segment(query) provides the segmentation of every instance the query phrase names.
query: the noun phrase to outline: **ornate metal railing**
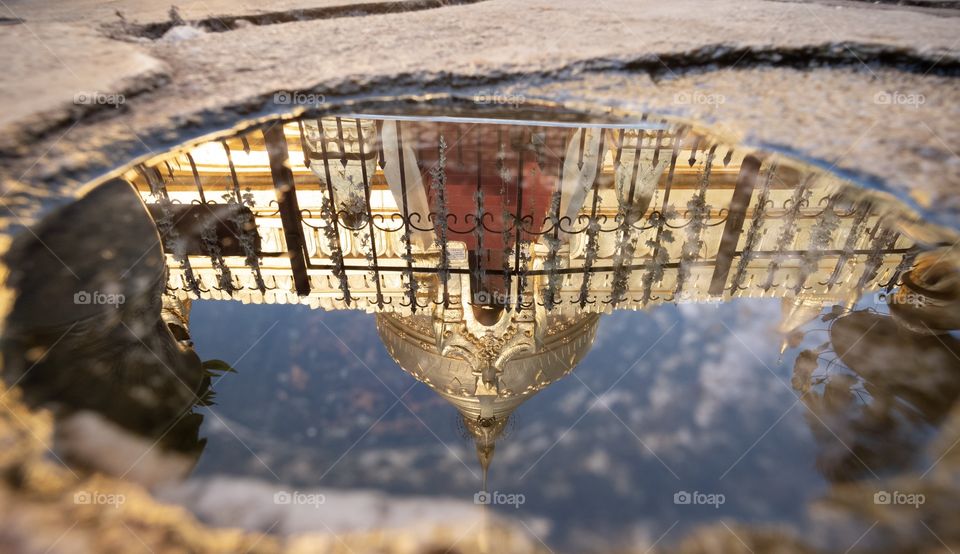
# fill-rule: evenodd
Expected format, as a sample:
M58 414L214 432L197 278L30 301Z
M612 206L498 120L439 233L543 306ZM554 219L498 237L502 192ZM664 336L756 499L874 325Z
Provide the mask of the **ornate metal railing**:
M184 272L185 286L195 294L211 290L198 283L191 260L207 259L218 277L212 288L229 294L244 288L264 292L277 289L276 279L265 279L261 269L263 259L289 257L297 294L311 294L311 275L326 274L334 278L343 303L350 305L359 298L351 277L364 273L373 290L360 296L381 310L395 302L413 310L450 303L449 277L468 274L477 288L505 291L507 308L520 309L537 303L551 309L564 301L579 306L638 304L683 296L695 270L712 268L710 294L741 295L751 286L765 292L784 285L776 277L787 267L797 275L791 288L795 293L838 286L854 258L861 257L864 270L855 280L861 290L879 277L878 268L896 256L893 280L908 267L912 249L897 232L884 226L881 208L865 200L851 201L838 186L829 190L814 172L801 173L790 181L776 159L762 160L749 154L735 157L733 150L684 128L651 123L651 129L568 129L552 135L528 128L497 131L496 149L482 142L488 137L477 132L473 168L476 178L469 206L462 205L467 186L450 184L451 162L462 177L467 166L462 151L472 130L456 126L456 143L449 143L438 124L435 145L425 145L410 123L338 117L292 123L305 165L316 178L310 184L295 181L283 127L252 131L238 139L247 153L253 134L260 133L269 156L273 198L263 199L263 191L246 187L235 165L229 140L221 140L229 180L214 187L226 190L218 197L205 182L191 151L178 155L182 165L175 171L171 160L137 168L140 187L159 210L156 220L167 252ZM196 194L189 203L231 206L227 238L215 220L202 223L199 250L186 252L174 205L185 201L173 198L167 189L178 171L192 176ZM277 249L264 251L257 245L265 221L280 218L284 237ZM525 181L526 161L534 164L553 186L538 197ZM711 182L717 166L738 170L730 196ZM485 182L483 154L493 154L500 189L490 192ZM563 180L571 174L582 178L596 142L595 167L581 192ZM681 196L674 183L683 160L695 184ZM451 263L451 242L470 242L468 263ZM413 142L420 153L433 147L436 162L411 164L407 154ZM224 239L236 240L242 250L241 265L221 253ZM652 194L639 195L641 169L657 176ZM396 290L384 292L384 275L399 275L403 285L399 301ZM834 261L834 269L826 280L809 281L825 261ZM323 194L320 202L302 207L297 199L306 191ZM243 266L253 272L253 288L232 274ZM371 201L374 189L395 199L392 206ZM392 125L396 144L384 145L383 125ZM669 271L673 274L670 296L658 295ZM389 164L398 164L396 181L383 184ZM762 279L748 284L762 260L768 260ZM415 194L430 207L427 211L412 209ZM415 247L415 237L430 236L430 248ZM428 296L428 279L439 285L439 295ZM500 264L485 263L498 249ZM535 200L548 201L539 217ZM571 198L582 199L571 216ZM560 147L552 150L549 140L558 136ZM347 169L360 175L356 183ZM459 205L450 204L454 192Z

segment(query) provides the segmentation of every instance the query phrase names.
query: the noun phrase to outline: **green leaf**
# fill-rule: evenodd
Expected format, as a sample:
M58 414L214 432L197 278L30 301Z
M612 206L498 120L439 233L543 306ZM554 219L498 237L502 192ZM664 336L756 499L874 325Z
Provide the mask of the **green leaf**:
M206 370L223 373L236 373L236 370L225 361L217 359L213 359L202 362L201 367Z

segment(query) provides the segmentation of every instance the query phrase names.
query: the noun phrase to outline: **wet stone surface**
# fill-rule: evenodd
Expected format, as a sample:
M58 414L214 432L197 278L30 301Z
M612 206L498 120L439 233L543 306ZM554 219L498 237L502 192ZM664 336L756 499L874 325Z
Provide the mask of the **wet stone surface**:
M9 245L5 283L10 298L3 336L2 485L3 509L37 537L2 529L11 544L66 551L100 550L138 539L148 550L253 551L555 551L934 552L960 544L956 526L960 375L960 276L956 230L923 217L910 204L791 157L732 141L703 127L653 114L615 119L506 106L491 112L392 110L269 120L125 165L116 176L89 183L84 197L51 213Z

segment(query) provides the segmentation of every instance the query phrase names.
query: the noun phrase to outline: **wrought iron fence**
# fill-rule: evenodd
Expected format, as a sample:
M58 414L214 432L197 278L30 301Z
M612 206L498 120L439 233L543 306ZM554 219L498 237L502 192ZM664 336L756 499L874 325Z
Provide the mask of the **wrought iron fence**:
M874 284L890 289L910 263L914 250L884 218L881 205L847 196L841 186L828 191L822 174L801 171L753 153L740 154L685 127L656 122L634 128L550 128L487 123L489 130L476 132L478 124L399 121L335 117L262 127L230 140L221 138L227 181L211 189L190 150L152 166L138 166L136 182L148 199L166 250L183 270L188 288L198 295L204 290L193 275L190 256L207 257L219 276L214 288L229 293L246 286L231 274L239 259L254 275L253 287L262 293L279 287L261 274L262 259L288 257L297 294L310 295L312 274L332 275L347 306L356 300L349 276L367 273L375 289L366 301L381 310L395 301L412 310L450 303L449 276L468 275L476 289L507 291L507 308L519 310L538 304L550 309L565 301L581 307L630 303L637 305L682 296L695 269L711 268L709 294L737 296L753 286L764 292L784 286L777 278L783 268L792 269L792 292L835 287L851 279L852 260L860 258L857 291ZM238 171L231 142L249 155L254 136L263 143L274 197L263 205ZM197 193L188 203L227 207L199 217L168 192L168 184L181 182L188 174ZM264 221L280 218L284 242L277 250L263 251L259 228ZM300 148L304 165L316 178L296 180L290 153L291 144ZM400 274L403 285L402 299L383 292L384 276ZM467 264L450 262L453 241L469 242ZM713 182L716 168L736 170L736 180L719 186ZM394 199L395 206L376 205L371 196L375 188ZM811 281L824 262L836 258L828 279ZM874 283L892 255L897 265L883 283ZM395 238L402 246L384 259L381 244ZM762 260L768 260L764 279L747 285ZM427 297L425 280L434 275L441 292ZM320 195L319 205L300 206L306 191ZM681 196L675 183L682 164L687 181ZM669 298L655 291L673 273ZM539 190L524 182L529 170L538 175ZM656 175L656 183L637 182L643 170ZM416 236L432 238L429 248L416 248ZM469 196L464 175L475 176ZM199 218L191 227L182 225L183 218ZM563 283L575 275L574 293ZM602 286L595 284L598 274L606 277ZM407 151L417 154L412 168ZM571 174L584 184L566 182ZM384 176L393 168L393 183ZM768 235L777 239L765 248Z

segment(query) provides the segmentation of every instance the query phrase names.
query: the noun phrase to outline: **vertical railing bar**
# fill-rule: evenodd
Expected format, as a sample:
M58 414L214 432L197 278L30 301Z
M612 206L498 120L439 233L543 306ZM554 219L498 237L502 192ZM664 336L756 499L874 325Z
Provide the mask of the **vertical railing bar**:
M736 254L736 248L742 234L747 211L759 178L760 169L762 164L761 160L753 155L746 155L741 163L735 187L729 203L729 210L715 258L714 270L708 292L712 296L722 295L726 288L726 284L732 265L732 261ZM736 291L731 290L731 295Z
M298 120L297 123L298 124L299 136L301 146L301 150L303 154L304 165L309 169L312 163L309 154L309 148L307 142L303 125L302 120ZM322 135L321 138L322 141Z
M762 230L766 222L766 205L769 201L771 185L778 169L778 163L774 159L764 170L763 184L757 198L750 227L747 234L742 250L738 253L739 257L737 269L731 282L730 291L731 297L740 290L748 264L756 255L757 240L761 238Z
M618 145L617 150L614 161L614 169L619 168L621 161L622 152L623 146L623 142L625 131L622 127L619 131L618 140Z
M401 194L402 213L404 226L406 262L407 262L408 277L411 281L411 285L408 291L408 295L411 306L411 310L415 313L419 306L416 299L413 281L414 277L412 269L412 253L409 221L410 217L409 212L407 187L405 171L405 165L402 134L402 122L396 121L397 137L397 142L399 163Z
M344 266L342 245L339 232L339 217L330 172L328 154L323 126L322 119L318 118L317 120L321 153L323 160L327 192L329 193L332 214L331 223L334 229L336 237L336 248L340 255L338 260L339 270L339 274L343 276L343 281L346 287L345 296L345 301L348 306L351 304L351 296L349 288L349 283Z
M239 182L234 163L232 157L232 153L225 139L221 139L221 143L225 151L231 176L235 198L238 204L242 205L243 200L241 195Z
M486 280L486 272L484 256L484 237L485 229L483 226L483 218L484 214L482 182L482 158L481 154L482 146L482 128L477 130L476 151L476 165L477 169L476 192L475 200L476 202L476 212L477 219L476 224L477 258L477 273L476 277L477 287L481 289Z
M913 266L915 258L919 251L914 244L908 252L904 253L900 262L894 270L893 275L889 281L883 285L884 291L890 293L897 284L903 274ZM893 245L895 248L895 243Z
M377 120L375 123L376 131L378 139L377 141L378 149L377 153L378 159L378 164L381 170L385 169L386 165L386 162L383 148L382 131L384 120Z
M369 180L366 165L362 127L360 119L356 119L356 126L358 138L358 146L360 158L361 170L365 196L367 213L367 221L370 240L370 246L373 264L374 276L376 288L377 306L382 309L384 304L380 279L378 260L376 249L376 235L372 217L371 194Z
M883 262L882 258L878 259L873 254L882 254L895 247L896 243L900 236L900 233L891 229L882 229L878 236L875 234L881 225L879 219L871 234L870 239L871 246L867 258L863 264L864 268L857 284L858 299L862 294L867 282L872 278L879 276L879 270Z
M858 203L854 217L854 219L844 244L844 251L856 249L856 244L862 226L868 219L872 210L872 205L868 202ZM838 259L827 283L828 291L834 286L839 278L843 268L851 258L845 254L841 254ZM877 225L880 224L878 219Z
M559 160L559 165L556 194L562 195L563 175L566 159L566 149L567 143L572 137L573 132L568 136L563 137L563 146ZM556 204L555 216L557 220L554 230L554 238L559 239L559 221L561 210L561 208L559 200Z
M641 145L644 135L644 130L638 130L637 139L634 152L633 173L623 214L623 220L621 223L621 246L618 252L617 259L614 270L614 277L623 270L625 265L632 265L632 258L628 263L623 259L624 251L628 249L627 241L631 234L631 228L633 224L629 216L631 212L640 166ZM622 150L623 138L623 130L621 130L621 136L620 141ZM638 219L644 215L639 213ZM610 297L613 299L613 290Z
M700 182L694 198L698 205L708 208L701 212L700 219L695 223L691 217L692 227L688 227L687 238L681 247L680 254L680 264L678 268L677 281L674 295L682 295L686 282L690 275L690 268L701 254L703 230L702 226L698 231L697 225L701 224L705 227L710 217L709 207L706 203L706 196L713 167L715 153L718 146L715 142L709 148L705 147L706 157L699 175ZM697 246L698 241L701 246L691 255L687 245ZM699 149L700 136L697 134L695 149Z
M590 218L588 219L587 236L587 246L588 250L584 262L579 301L580 308L584 308L587 302L588 291L593 263L593 256L591 256L590 247L596 238L596 233L592 230L596 217L596 213L599 202L599 178L603 170L605 129L599 129L600 135L598 154L597 170L593 180L593 194ZM599 247L595 244L593 244L595 251Z
M149 167L143 164L138 164L134 169L146 180L149 187L151 195L165 199L169 199L165 186L164 186L162 174L153 166Z
M443 220L441 224L441 270L443 293L442 291L444 309L449 309L449 290L448 290L450 274L449 269L449 252L448 248L449 236L448 221L448 209L446 191L447 182L446 175L446 160L447 148L441 132L438 128L438 147L439 153L437 170L442 186L438 186L437 191L439 196L438 201L439 214Z
M637 141L635 148L635 155L632 179L629 191L628 200L628 206L632 203L635 192L635 188L638 177L640 166L641 145L644 135L644 130L638 130Z
M557 186L554 193L557 197L553 198L551 202L552 208L555 204L554 218L553 241L554 241L549 253L552 270L556 273L556 261L559 248L559 237L561 222L560 218L564 169L566 160L567 144L573 135L572 131L569 136L563 137L561 146L558 170ZM551 307L557 304L557 292L554 280L548 276L548 285L549 303Z
M522 210L523 194L523 160L524 148L521 146L518 150L517 196L516 194L517 203L514 221L515 226L514 253L514 272L517 278L516 289L516 311L519 312L521 308L521 300L523 289L523 276L520 269L520 259L521 237L523 210ZM523 144L522 139L520 144Z
M696 156L699 149L702 137L698 134L694 140L694 144L692 145L691 150L690 158L687 160L690 167L692 167L696 162ZM713 146L716 148L716 145Z
M673 182L675 176L676 164L679 154L680 144L687 130L685 127L680 127L674 136L670 164L667 179L665 186L663 205L663 210L665 211L668 204ZM658 146L659 144L659 137L658 139Z
M344 168L347 166L348 162L345 146L345 141L343 132L342 121L341 117L336 117L335 119L337 127L338 141L338 147L340 150L341 156L340 160L341 164Z
M586 145L585 141L586 137L586 129L581 129L580 132L581 132L580 139L579 150L578 169L582 169L584 156Z
M682 138L686 131L686 127L680 127L674 135L670 166L666 182L664 188L664 195L660 215L658 219L652 255L653 259L656 260L662 247L661 244L663 229L665 224L665 215L668 206L673 180L675 175L676 163L679 153L679 146ZM654 151L652 167L656 168L659 162L659 157L663 136L663 130L658 130ZM646 305L649 300L649 290L646 282L645 284L644 296L642 300L642 305ZM652 287L652 281L648 284Z
M652 162L653 167L655 167L659 164L660 152L662 145L663 134L663 130L661 129L657 131L656 140L654 147Z
M188 159L196 188L198 192L201 202L205 204L206 202L205 194L203 190L201 178L199 173L194 159L189 151L186 155Z
M159 190L164 199L169 200L169 193L167 189L166 182L162 173L155 167L150 167L147 171L151 171L157 180Z
M286 139L282 124L274 124L262 130L265 146L268 156L272 180L288 254L297 295L303 297L310 294L311 287L307 270L307 255L302 222L294 176L290 162ZM258 277L258 284L263 292L264 288L262 277ZM261 270L257 267L258 276Z
M497 144L498 148L497 159L497 168L500 180L500 187L499 192L501 203L501 220L502 228L500 233L502 241L504 245L502 252L503 258L501 266L503 279L503 283L509 294L509 291L512 285L512 273L510 269L509 259L506 255L506 246L509 240L509 231L506 226L507 222L504 218L506 202L506 196L505 163L504 165L505 156L503 142L503 131L501 126L497 127Z

